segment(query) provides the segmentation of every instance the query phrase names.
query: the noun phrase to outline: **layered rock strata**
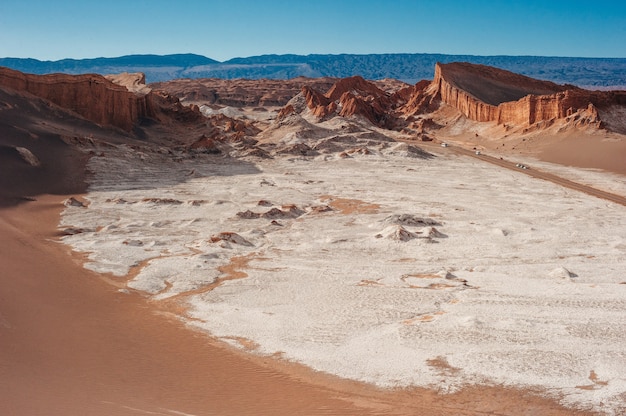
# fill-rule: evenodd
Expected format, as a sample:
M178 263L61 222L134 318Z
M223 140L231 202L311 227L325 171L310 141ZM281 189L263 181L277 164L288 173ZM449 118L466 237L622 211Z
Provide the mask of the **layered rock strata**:
M41 75L26 74L6 68L0 68L0 86L29 93L49 101L59 106L72 111L85 118L98 124L114 126L129 132L141 118L153 118L156 114L155 108L151 94L136 94L131 92L124 86L116 84L99 75L94 74L76 75L59 74Z
M435 76L429 89L431 94L439 97L441 101L457 109L465 116L475 121L528 126L539 122L565 118L577 113L584 116L584 123L602 127L597 108L615 105L624 105L626 101L626 91L612 91L606 92L585 90L571 85L558 85L550 82L537 80L488 66L464 63L437 64L435 69Z

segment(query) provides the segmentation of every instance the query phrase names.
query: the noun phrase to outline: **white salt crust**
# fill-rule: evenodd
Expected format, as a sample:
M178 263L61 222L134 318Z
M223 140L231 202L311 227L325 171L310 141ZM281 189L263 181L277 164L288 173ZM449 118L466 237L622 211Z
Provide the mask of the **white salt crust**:
M593 409L608 414L621 414L626 406L626 207L472 159L443 154L428 160L379 153L343 159L331 155L312 159L287 158L253 162L207 156L175 161L168 157L113 149L89 162L93 174L88 208L68 206L60 225L84 230L63 239L76 250L89 253L88 269L120 276L141 270L127 285L158 300L175 296L189 303L189 323L230 342L244 338L257 344L256 354L274 354L329 373L382 386L429 386L448 393L469 383L500 383L508 386L538 387L567 405ZM201 288L228 276L217 268L230 264L233 257L246 257L245 278L226 280L209 292ZM262 215L274 207L286 212L292 204L303 214L293 218L241 218L236 214L248 210ZM433 220L435 225L394 225L393 214ZM219 233L236 233L247 245L220 238ZM432 366L434 358L450 367Z

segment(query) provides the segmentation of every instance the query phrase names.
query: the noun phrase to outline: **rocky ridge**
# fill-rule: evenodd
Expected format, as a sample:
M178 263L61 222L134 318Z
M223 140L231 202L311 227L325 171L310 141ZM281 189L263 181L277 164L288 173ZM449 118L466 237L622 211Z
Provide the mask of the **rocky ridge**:
M607 108L615 105L621 106L626 104L626 91L590 91L570 85L558 85L551 82L537 80L492 67L465 63L436 64L434 79L430 87L431 94L438 97L443 102L459 110L463 115L472 120L482 122L494 122L501 124L527 127L536 123L564 119L569 117L579 125L603 126L597 108Z
M331 88L340 79L328 77L312 78L298 77L288 80L266 79L253 80L249 79L225 79L211 78L191 79L187 78L148 84L151 89L163 91L170 95L178 97L183 103L205 105L216 107L222 106L231 107L280 107L284 106L305 87L321 91L325 91ZM393 79L384 79L371 82L382 90L390 93L410 86L404 82Z
M367 120L376 127L387 129L395 129L403 124L400 120L402 106L408 102L414 94L424 86L423 81L416 86L398 85L391 89L383 90L376 83L366 80L359 76L354 76L339 80L323 93L313 87L303 86L301 92L284 106L279 113L278 118L283 118L293 113L301 113L307 109L312 114L320 121L338 116L345 117L359 116Z
M292 97L298 93L303 86L309 86L319 89L328 89L336 82L337 78L311 78L299 77L288 80L263 79L259 80L241 79L234 80L213 78L193 79L178 79L166 82L160 82L149 84L152 89L163 91L178 98L184 103L201 103L207 105L229 106L236 107L261 107L284 106Z
M202 118L198 108L181 105L178 99L161 92L154 92L144 86L145 79L142 74L119 76L107 78L94 74L73 75L61 74L39 75L27 74L0 67L0 86L20 92L25 92L41 98L73 112L92 122L104 126L113 126L129 132L138 124L147 119L162 121L174 119L180 122L198 121Z
M266 158L281 155L312 157L335 154L341 157L359 157L377 153L400 152L412 158L421 153L415 149L401 149L391 144L397 139L428 141L450 133L451 126L462 124L462 120L500 126L499 136L513 132L539 131L555 123L576 128L622 128L610 116L617 117L625 112L626 91L589 91L576 87L537 80L491 67L466 63L436 64L434 79L421 81L413 85L391 80L373 82L357 76L337 80L328 78L316 79L302 78L288 81L268 80L179 80L168 83L146 85L143 73L121 74L113 76L83 75L73 76L61 74L42 76L23 74L7 69L0 70L0 85L35 95L74 112L99 125L119 127L136 138L161 136L160 144L183 149L188 152Z
M124 86L116 84L99 75L92 74L76 75L57 74L45 75L36 75L26 74L6 68L0 68L0 85L19 91L24 91L49 101L57 105L73 111L81 116L98 124L115 126L128 131L142 118L153 117L156 113L153 103L148 95L137 95L131 92Z
M570 85L562 85L530 78L492 67L466 63L436 64L434 80L425 81L390 92L384 91L371 82L357 76L338 80L325 94L309 86L303 86L301 93L289 102L279 113L279 119L294 113L302 114L305 110L321 121L337 116L345 117L360 116L378 127L401 131L421 137L426 132L436 128L436 113L443 106L451 107L470 120L478 122L492 122L510 129L524 130L536 125L549 126L557 120L576 127L607 128L601 116L603 112L611 113L612 108L626 106L626 91L590 91Z

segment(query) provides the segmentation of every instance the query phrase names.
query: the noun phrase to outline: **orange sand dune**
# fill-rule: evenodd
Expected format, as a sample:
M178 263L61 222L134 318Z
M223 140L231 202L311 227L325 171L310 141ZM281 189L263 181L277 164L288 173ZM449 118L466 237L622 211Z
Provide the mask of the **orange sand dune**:
M471 387L452 395L442 396L429 390L381 391L369 386L315 373L299 366L272 359L246 355L187 328L179 321L167 317L138 296L119 293L96 274L83 269L78 258L71 256L66 247L54 241L63 196L41 196L38 201L0 210L0 340L0 407L6 415L167 415L180 414L203 415L315 415L324 414L347 415L387 414L392 415L469 415L490 414L517 415L523 409L531 414L554 415L578 414L562 408L554 402L523 392L498 388ZM453 371L444 367L440 371Z

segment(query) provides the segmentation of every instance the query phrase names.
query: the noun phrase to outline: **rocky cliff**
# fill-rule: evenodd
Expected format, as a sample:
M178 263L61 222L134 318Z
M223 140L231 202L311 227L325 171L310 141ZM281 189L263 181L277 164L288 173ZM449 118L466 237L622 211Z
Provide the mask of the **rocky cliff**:
M565 118L576 115L577 123L601 126L597 108L604 108L614 105L623 105L625 101L624 92L616 91L603 92L586 90L570 85L559 85L551 82L538 80L488 66L465 63L438 64L435 69L435 75L429 90L430 95L457 109L468 118L476 121L521 126L529 126L539 122Z
M443 105L457 110L466 117L477 122L492 122L522 131L530 127L537 128L550 125L557 120L563 120L565 124L578 127L585 126L623 130L622 124L611 119L616 114L615 107L622 108L626 103L626 91L590 91L570 85L560 85L547 81L538 80L492 67L467 63L436 64L434 80L430 81L423 80L411 86L397 85L389 90L383 90L375 83L356 76L338 80L324 93L310 85L304 85L300 93L285 106L278 115L279 120L292 113L302 113L305 109L319 120L340 116L344 117L361 116L378 127L402 131L411 135L427 134L430 126L436 126L434 113Z
M132 129L134 124L143 118L153 117L155 112L150 94L136 94L131 92L124 86L116 84L99 75L92 74L78 75L55 74L45 75L35 75L23 73L6 68L0 68L0 85L19 91L27 92L47 100L61 107L68 109L97 124L115 126L128 131Z

